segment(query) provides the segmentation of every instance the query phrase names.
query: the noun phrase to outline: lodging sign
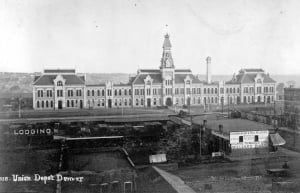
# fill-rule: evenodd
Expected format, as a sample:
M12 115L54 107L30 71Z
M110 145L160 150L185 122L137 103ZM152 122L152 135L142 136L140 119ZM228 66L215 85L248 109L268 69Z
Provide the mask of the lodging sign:
M53 135L53 129L49 128L21 128L19 129L14 129L13 132L14 135L25 136L48 136Z

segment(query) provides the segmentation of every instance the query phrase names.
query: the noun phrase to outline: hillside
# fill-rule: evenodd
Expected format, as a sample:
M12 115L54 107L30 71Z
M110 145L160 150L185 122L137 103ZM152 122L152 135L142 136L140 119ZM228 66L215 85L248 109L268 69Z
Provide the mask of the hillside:
M34 75L33 73L18 73L4 72L0 72L0 93L28 93L32 92L32 83ZM93 84L104 83L108 81L111 81L115 83L127 83L130 76L134 76L134 74L118 73L90 73L86 74L87 84ZM300 75L271 75L271 77L275 79L278 83L286 83L291 80L293 80L296 82L296 86L299 87L300 85ZM215 75L211 78L216 81L223 80L229 80L233 77L230 75ZM205 75L199 75L201 80L205 80Z

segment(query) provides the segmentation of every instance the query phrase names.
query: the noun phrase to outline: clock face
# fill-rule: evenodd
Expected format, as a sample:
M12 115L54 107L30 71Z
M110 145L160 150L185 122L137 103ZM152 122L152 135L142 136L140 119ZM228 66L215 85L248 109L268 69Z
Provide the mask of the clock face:
M166 67L171 67L171 63L169 59L167 57L166 62Z

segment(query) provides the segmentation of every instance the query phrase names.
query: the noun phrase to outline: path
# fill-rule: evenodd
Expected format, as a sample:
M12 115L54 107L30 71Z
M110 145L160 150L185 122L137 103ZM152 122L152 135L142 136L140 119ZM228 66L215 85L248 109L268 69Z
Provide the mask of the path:
M187 185L186 185L182 179L177 176L160 169L154 166L153 167L168 183L179 193L197 193L194 190Z

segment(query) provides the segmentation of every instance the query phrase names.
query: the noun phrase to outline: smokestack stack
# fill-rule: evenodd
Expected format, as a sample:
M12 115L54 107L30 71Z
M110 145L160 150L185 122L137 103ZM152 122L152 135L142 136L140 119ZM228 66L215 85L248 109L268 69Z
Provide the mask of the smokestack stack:
M206 80L209 85L211 82L211 58L209 55L206 59L207 69L206 76Z

